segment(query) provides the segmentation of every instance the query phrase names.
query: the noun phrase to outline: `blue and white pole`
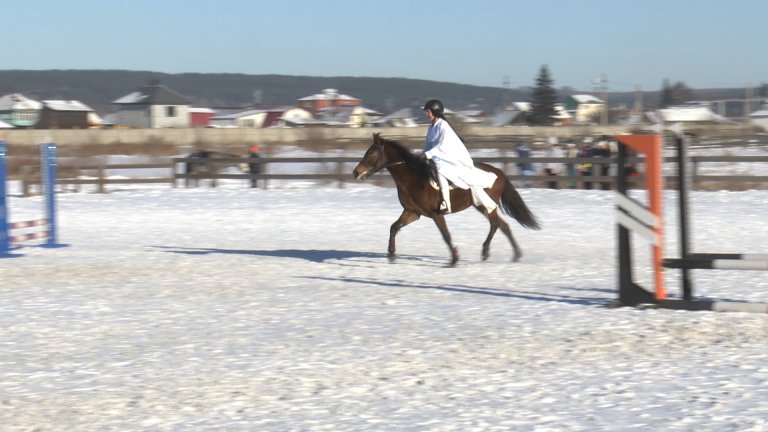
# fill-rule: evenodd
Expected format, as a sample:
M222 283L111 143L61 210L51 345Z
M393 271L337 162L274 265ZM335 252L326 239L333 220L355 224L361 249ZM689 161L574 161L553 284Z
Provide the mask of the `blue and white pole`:
M55 195L57 162L56 159L56 145L52 143L40 144L40 155L41 171L43 178L43 184L45 195L45 199L46 217L48 221L48 231L49 235L45 247L54 247L58 246L57 237L58 239L56 213L56 199Z
M8 219L7 192L6 186L7 172L7 146L4 141L0 141L0 254L6 254L10 249L10 245Z

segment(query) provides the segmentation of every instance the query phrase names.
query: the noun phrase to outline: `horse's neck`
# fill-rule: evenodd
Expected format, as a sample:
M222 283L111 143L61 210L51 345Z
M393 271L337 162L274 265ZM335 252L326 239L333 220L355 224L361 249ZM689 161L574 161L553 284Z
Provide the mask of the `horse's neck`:
M410 194L419 183L426 183L403 161L396 164L392 164L387 168L395 183L398 189L401 193Z

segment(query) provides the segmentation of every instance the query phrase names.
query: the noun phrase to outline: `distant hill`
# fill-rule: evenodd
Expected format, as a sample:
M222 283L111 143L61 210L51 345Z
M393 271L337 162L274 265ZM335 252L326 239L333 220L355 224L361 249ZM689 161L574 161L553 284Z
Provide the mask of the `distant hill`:
M427 99L440 98L449 109L460 110L475 105L479 108L491 112L511 101L528 101L531 88L507 89L422 80L397 78L345 77L313 77L307 76L194 73L171 74L148 71L104 70L0 70L0 94L19 93L34 99L69 99L82 101L102 115L115 111L111 102L146 84L158 82L190 98L196 107L245 107L257 102L264 104L294 105L299 98L318 93L327 88L335 88L341 93L361 99L366 107L386 113L405 107L420 108ZM744 89L693 90L699 98L706 99L705 95L711 94L715 97L744 97ZM621 103L631 107L636 96L633 92L619 93L608 93L611 106ZM659 91L644 92L645 107L655 106ZM565 88L560 90L560 95L591 92Z

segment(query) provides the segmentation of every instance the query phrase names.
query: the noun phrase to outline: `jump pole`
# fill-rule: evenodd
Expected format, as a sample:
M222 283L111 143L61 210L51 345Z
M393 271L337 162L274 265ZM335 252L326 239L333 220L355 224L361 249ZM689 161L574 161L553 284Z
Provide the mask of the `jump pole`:
M663 259L663 214L661 210L662 174L661 139L660 135L619 135L615 137L619 143L617 179L617 208L619 279L619 304L637 306L645 304L660 308L687 310L701 310L768 313L768 304L701 300L694 299L690 269L755 270L768 270L768 254L690 253L689 236L688 188L686 165L687 159L686 145L683 134L678 130L676 145L678 169L678 211L681 258ZM640 234L653 243L653 268L656 291L652 293L635 283L632 277L631 232ZM627 197L627 174L625 168L626 146L646 155L646 181L649 193L650 209ZM663 267L681 269L682 299L668 299L663 284Z
M16 222L10 222L7 195L7 145L4 141L0 141L0 256L10 256L12 244L29 240L44 238L46 242L39 246L52 248L67 246L58 243L58 228L55 190L56 180L56 144L48 143L40 144L40 165L41 179L44 195L44 211L45 215L43 219L31 220ZM45 226L44 231L23 234L13 235L11 230L29 228L39 226Z

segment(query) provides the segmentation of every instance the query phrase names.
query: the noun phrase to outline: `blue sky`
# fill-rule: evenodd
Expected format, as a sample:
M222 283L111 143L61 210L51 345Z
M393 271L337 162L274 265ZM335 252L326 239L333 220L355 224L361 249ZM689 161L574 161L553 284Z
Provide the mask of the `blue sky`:
M170 73L193 72L411 78L496 87L532 85L541 65L547 64L557 87L566 86L591 91L593 79L605 74L610 91L649 90L659 90L663 80L684 81L690 88L755 86L768 81L768 0L606 0L554 1L486 0L471 1L337 0L230 0L222 2L191 0L42 0L10 6L2 2L3 41L0 69L113 69L146 70Z

